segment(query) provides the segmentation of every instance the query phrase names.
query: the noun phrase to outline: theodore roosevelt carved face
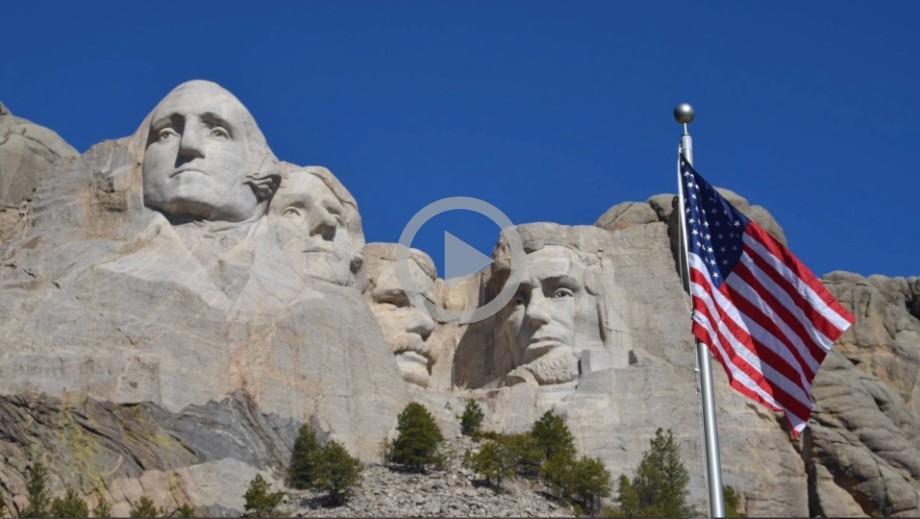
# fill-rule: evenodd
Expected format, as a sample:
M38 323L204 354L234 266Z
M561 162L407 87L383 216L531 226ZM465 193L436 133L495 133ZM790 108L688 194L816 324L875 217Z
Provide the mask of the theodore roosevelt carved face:
M435 323L425 308L415 307L411 294L401 284L397 277L396 266L397 244L373 243L365 246L365 268L367 283L364 292L377 319L385 338L394 354L403 377L407 382L423 387L429 387L431 368L437 357L428 339L435 328ZM409 268L416 290L429 301L435 302L436 272L433 262L427 255L416 249L410 249Z
M266 174L264 166L275 162L250 113L234 96L216 84L204 81L191 81L181 85L168 94L150 114L142 166L144 204L171 216L202 220L244 221L257 215L260 203L268 198L277 185L277 175Z

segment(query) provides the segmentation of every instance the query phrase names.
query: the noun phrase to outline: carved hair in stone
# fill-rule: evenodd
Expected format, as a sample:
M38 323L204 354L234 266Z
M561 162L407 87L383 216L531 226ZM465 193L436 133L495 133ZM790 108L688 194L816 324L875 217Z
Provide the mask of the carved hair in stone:
M144 203L147 207L158 210L174 221L199 220L241 222L263 215L265 206L278 186L277 162L252 116L236 97L215 83L197 80L181 84L169 93L145 119L135 136L143 152L141 165Z
M506 369L505 383L531 382L541 385L574 382L580 374L580 361L585 350L604 350L606 322L604 292L599 281L603 242L606 236L603 230L587 227L572 227L541 223L517 226L526 254L526 263L522 268L522 282L511 302L496 315L495 333L495 365ZM488 296L499 292L512 267L505 231L495 252L492 274L486 292Z
M437 359L432 344L428 340L435 327L435 323L426 309L417 307L413 304L411 296L401 284L396 274L396 261L399 244L389 243L370 243L364 249L365 264L364 268L365 282L364 292L393 353L403 377L407 382L423 387L428 387L431 375L431 367ZM415 287L425 298L437 304L437 279L435 267L430 257L420 250L410 249L409 271L414 281Z

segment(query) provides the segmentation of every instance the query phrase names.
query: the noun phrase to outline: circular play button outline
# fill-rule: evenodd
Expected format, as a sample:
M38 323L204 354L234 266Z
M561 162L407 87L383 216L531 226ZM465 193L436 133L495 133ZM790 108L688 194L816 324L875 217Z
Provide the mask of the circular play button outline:
M495 314L509 302L516 293L521 282L520 266L524 265L525 255L521 238L510 219L499 209L493 205L477 198L456 196L444 198L431 203L420 210L411 218L402 231L397 249L396 271L397 277L403 289L416 307L426 308L432 317L441 322L457 322L465 324L481 321ZM440 307L427 299L419 291L411 275L408 263L412 241L421 227L431 219L439 214L454 210L464 210L481 214L495 223L505 235L511 252L511 271L508 279L499 294L486 304L471 310L462 311L448 310Z

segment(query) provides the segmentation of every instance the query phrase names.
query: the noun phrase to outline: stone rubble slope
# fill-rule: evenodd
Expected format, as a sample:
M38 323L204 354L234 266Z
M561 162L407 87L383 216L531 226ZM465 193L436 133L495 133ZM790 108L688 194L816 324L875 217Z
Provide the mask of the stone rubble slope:
M400 472L378 464L372 464L364 468L362 485L344 506L324 508L321 504L322 494L306 491L289 491L281 510L295 517L573 517L572 507L556 502L540 482L515 478L505 482L501 491L484 484L480 477L461 466L462 455L465 449L477 450L477 444L465 436L446 440L450 451L457 454L446 469L432 469L426 475Z

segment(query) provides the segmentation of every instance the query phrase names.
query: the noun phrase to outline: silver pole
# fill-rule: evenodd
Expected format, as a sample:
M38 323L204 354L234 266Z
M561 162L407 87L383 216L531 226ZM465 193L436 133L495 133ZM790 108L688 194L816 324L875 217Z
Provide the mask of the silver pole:
M716 414L713 393L711 361L709 351L705 345L696 340L697 364L698 368L704 440L705 444L710 517L721 518L725 516L722 478ZM692 106L683 102L674 109L675 120L683 126L680 149L689 163L693 165L692 146L692 139L688 131L688 126L695 116ZM684 192L679 165L678 174L680 221L680 233L682 245L682 255L686 255L688 249L685 223ZM684 262L686 281L689 290L689 265L686 258Z

